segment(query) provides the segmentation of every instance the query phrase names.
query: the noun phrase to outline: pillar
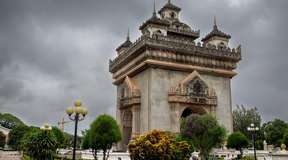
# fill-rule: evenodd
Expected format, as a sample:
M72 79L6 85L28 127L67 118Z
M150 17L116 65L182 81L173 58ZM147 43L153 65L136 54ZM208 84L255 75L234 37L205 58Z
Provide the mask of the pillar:
M132 138L134 138L140 135L140 106L138 105L134 106L132 108Z

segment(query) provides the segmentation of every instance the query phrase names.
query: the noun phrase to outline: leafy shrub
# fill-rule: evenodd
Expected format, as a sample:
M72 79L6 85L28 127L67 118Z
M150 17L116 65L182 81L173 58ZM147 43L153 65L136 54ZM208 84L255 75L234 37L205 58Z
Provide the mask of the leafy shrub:
M191 141L196 149L200 151L200 155L202 159L207 159L212 148L220 146L223 143L226 136L226 129L221 126L218 123L214 116L208 114L206 115L201 115L203 116L195 115L191 115L186 118L182 120L181 127L181 135L186 138L191 139Z
M21 141L23 137L30 129L28 126L22 125L21 125L14 127L9 133L9 137L8 144L12 149L16 150L20 150L21 148Z
M189 160L189 159L191 155L190 145L185 141L176 141L176 136L168 132L154 130L146 134L140 136L134 140L130 141L128 148L130 155L131 159L134 160Z
M54 155L56 151L57 147L57 141L53 134L51 132L47 131L43 131L39 129L32 129L30 132L26 133L22 140L22 146L24 153L33 159L38 160L46 160L51 159Z
M236 149L240 151L240 157L242 157L243 153L243 148L248 147L249 143L249 140L248 139L243 133L239 132L235 132L233 133L228 137L227 146L228 148L232 148Z
M85 135L82 145L85 149L90 148L93 150L93 155L96 160L97 156L97 151L102 149L103 153L103 160L109 159L108 158L110 149L113 147L111 146L121 140L121 133L117 123L114 119L113 117L103 114L105 115L101 115L91 124L90 128Z

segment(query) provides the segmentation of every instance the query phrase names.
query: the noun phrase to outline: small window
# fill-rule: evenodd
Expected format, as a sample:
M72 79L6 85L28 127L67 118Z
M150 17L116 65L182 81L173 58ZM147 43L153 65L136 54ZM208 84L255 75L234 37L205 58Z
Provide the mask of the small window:
M125 96L125 88L121 88L121 98L124 98Z
M193 87L193 91L196 95L200 95L203 94L204 90L204 89L199 81L196 81Z
M176 16L177 15L173 12L171 12L170 15L170 17L174 19Z
M129 92L128 94L129 91L127 87L125 86L123 86L120 91L121 91L120 95L121 93L120 97L122 98L126 98L125 97L129 96Z
M158 30L153 33L156 35L162 35L163 34L161 30Z

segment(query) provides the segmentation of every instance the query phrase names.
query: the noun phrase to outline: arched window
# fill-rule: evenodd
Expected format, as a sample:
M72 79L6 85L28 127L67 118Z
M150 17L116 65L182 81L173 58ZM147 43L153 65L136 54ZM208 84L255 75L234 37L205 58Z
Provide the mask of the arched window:
M132 112L130 111L125 111L123 114L123 125L126 126L130 126L128 127L132 126Z
M189 96L205 96L207 93L207 87L203 81L198 78L195 79L188 83L187 87L187 91Z
M174 18L172 19L176 18L176 14L173 12L170 13L170 18Z
M191 109L186 108L182 113L181 118L185 118L189 116L193 113Z
M157 30L156 33L156 34L160 34L161 35L162 34L161 30Z
M203 94L204 90L202 84L198 81L200 80L197 80L194 85L193 87L193 91L196 95L200 95Z
M226 47L224 42L220 42L218 45L218 48L221 49L225 48Z
M124 98L125 96L125 88L123 86L121 89L121 98Z

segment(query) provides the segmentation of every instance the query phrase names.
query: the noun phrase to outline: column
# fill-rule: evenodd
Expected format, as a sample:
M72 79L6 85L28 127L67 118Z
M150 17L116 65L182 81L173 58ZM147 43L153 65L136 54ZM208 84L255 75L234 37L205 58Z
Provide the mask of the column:
M180 131L180 122L179 109L179 105L175 104L176 103L171 103L170 106L170 121L171 131L175 133L179 133Z
M133 139L139 136L140 134L140 105L135 105L137 106L133 106L132 109L132 137Z

